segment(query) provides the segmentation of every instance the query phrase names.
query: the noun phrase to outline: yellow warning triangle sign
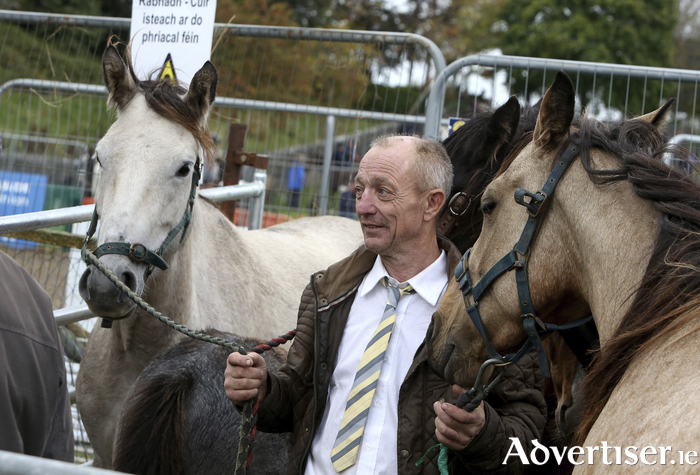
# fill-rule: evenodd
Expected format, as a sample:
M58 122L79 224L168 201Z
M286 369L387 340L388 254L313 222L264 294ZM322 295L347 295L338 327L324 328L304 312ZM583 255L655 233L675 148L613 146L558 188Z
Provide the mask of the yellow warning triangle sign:
M163 65L159 79L169 79L172 83L177 83L177 80L175 70L170 52L168 54Z

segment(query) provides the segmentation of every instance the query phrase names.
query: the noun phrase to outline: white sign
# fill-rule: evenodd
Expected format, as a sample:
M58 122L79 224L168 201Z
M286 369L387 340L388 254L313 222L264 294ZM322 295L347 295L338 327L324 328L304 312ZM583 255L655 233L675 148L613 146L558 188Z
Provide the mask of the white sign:
M216 9L216 0L133 0L131 28L131 57L137 77L141 79L150 79L151 72L156 74L165 66L168 59L177 79L187 85L195 74L210 57L212 44L214 21Z

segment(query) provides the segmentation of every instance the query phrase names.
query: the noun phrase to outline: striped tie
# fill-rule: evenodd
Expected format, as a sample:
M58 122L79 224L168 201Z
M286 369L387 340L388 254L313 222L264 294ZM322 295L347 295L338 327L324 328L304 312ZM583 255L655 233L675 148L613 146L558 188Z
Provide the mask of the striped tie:
M351 390L338 434L331 453L331 460L336 471L340 472L353 465L356 461L369 410L377 385L382 363L396 319L396 309L399 300L403 295L415 292L409 284L403 289L399 289L386 277L381 281L388 289L388 300L380 323L363 354Z

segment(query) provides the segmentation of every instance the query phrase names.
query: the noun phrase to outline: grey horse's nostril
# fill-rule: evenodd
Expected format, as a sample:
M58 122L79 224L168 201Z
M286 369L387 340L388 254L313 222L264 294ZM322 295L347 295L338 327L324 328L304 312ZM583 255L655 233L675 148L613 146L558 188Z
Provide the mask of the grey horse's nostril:
M132 292L136 290L137 282L137 281L136 277L134 273L130 271L125 271L122 275L122 281Z
M121 274L120 278L121 282L129 288L132 292L136 292L137 286L137 279L135 274L129 270L127 270ZM118 298L119 302L125 302L129 299L127 295L122 292Z

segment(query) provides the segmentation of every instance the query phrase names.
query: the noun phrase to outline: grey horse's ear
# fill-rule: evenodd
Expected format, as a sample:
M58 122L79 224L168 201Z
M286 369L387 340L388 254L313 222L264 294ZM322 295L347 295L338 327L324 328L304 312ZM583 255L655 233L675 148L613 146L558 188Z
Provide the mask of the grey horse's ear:
M572 83L568 76L562 71L559 71L554 82L547 91L543 97L533 135L533 140L538 147L548 147L558 143L558 139L568 134L574 115L575 97L575 91Z
M215 100L218 77L217 70L211 62L208 60L198 72L194 76L190 84L185 100L188 105L199 117L201 121L205 120L208 114L209 109Z
M114 45L109 45L104 53L102 60L104 80L106 86L109 94L108 99L108 104L117 108L117 110L122 110L134 96L137 88L125 64Z
M644 115L637 117L636 120L642 120L647 122L659 129L665 125L668 119L668 116L670 112L670 106L675 102L675 98L671 98L663 105L658 109L654 111Z

